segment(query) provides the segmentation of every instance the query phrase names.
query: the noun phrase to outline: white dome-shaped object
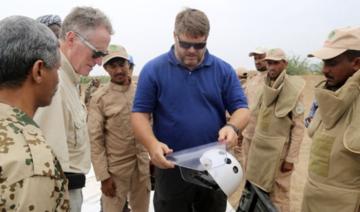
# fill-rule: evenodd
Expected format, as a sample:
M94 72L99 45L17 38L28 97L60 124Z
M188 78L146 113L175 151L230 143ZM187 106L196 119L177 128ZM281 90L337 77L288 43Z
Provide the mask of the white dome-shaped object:
M213 150L206 151L200 159L200 162L222 190L228 197L232 195L240 185L243 177L243 171L241 166L235 157L228 153L223 150L215 149L211 149ZM224 162L224 157L225 159L225 165ZM226 153L226 159L224 155L225 155Z

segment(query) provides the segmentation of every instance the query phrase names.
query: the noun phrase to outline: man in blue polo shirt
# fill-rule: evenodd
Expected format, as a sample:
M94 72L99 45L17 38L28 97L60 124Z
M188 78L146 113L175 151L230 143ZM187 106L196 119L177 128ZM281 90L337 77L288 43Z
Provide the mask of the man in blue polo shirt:
M196 9L186 8L177 15L173 35L175 44L171 47L170 51L152 60L145 65L140 74L132 112L132 126L135 134L148 150L152 160L156 167L156 183L154 199L154 205L155 211L190 212L193 208L197 211L216 212L222 212L226 210L226 195L221 191L216 191L183 181L179 169L165 159L164 154L170 154L177 151L217 141L225 141L228 149L236 145L238 136L248 122L250 117L246 98L234 70L229 64L210 54L206 47L210 26L209 21L204 13ZM232 115L227 125L225 114L226 109ZM149 121L151 113L153 116L153 130Z

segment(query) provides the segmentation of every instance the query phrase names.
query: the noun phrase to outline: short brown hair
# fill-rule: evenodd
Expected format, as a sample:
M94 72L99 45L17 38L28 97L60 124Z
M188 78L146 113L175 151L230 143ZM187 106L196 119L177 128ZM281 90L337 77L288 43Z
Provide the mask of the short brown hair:
M174 30L177 35L183 33L188 36L194 38L202 37L204 36L207 38L209 34L210 28L210 24L208 19L204 12L201 11L196 9L189 8L187 7L176 16L175 24L175 28Z

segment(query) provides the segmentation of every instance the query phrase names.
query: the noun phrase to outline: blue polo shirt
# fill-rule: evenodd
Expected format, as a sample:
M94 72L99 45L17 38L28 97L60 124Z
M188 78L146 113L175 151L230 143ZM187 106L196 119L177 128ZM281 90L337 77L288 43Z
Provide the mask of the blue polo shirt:
M166 144L175 151L177 151L217 141L219 131L226 123L225 111L228 110L230 114L240 108L248 108L247 100L239 81L232 67L227 63L212 55L206 50L203 62L197 67L191 71L182 65L176 58L174 52L174 45L170 51L148 62L143 68L139 76L136 94L133 105L132 112L153 113L153 130L155 135L158 140Z

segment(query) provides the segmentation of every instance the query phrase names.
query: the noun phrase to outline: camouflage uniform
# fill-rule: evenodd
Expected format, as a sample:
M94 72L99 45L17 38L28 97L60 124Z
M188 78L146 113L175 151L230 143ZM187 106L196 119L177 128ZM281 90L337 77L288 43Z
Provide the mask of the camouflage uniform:
M93 85L89 87L88 87L85 92L85 98L84 100L85 104L90 103L91 97L91 95L97 91L99 89L95 86Z
M34 121L23 112L18 109L2 103L0 103L0 211L4 212L9 211L35 211L39 212L46 211L70 211L70 203L67 186L67 181L60 164L58 160L47 143L40 129Z

